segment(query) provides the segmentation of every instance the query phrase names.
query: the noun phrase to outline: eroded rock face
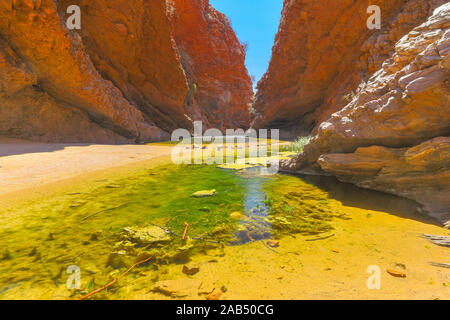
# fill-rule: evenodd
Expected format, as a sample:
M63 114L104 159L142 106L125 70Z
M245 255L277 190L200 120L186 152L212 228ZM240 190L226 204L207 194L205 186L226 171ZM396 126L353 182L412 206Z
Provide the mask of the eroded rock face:
M361 186L404 196L423 204L439 218L448 218L450 206L448 194L450 189L450 152L450 85L450 3L436 9L431 17L423 24L415 28L401 39L395 46L395 52L367 82L363 82L350 103L319 126L318 133L306 147L303 153L282 165L285 170L297 171L312 170L335 175L342 180L352 182Z
M366 27L368 2L347 0L337 1L323 1L285 0L280 28L275 40L272 57L268 71L258 84L258 91L254 108L259 114L255 122L255 127L265 127L280 128L294 136L310 133L312 129L326 119L334 112L345 106L352 98L359 84L367 79L380 68L382 63L392 55L394 44L403 36L430 16L435 8L447 1L443 0L377 0L369 3L380 6L382 13L382 30L370 30Z
M177 128L189 128L191 124L187 117L184 103L188 90L185 76L180 61L176 46L172 38L170 25L166 15L165 1L125 0L106 1L102 0L93 1L87 0L58 0L60 15L64 16L66 8L74 4L78 5L83 13L82 28L78 33L82 36L82 40L88 54L96 68L103 77L113 82L120 90L126 99L139 109L152 121L159 127L169 132Z
M205 26L192 31L190 38L179 45L193 58L190 62L180 59L180 51L173 37L173 29L182 29L181 25L173 26L168 19L165 0L108 1L68 0L5 0L0 2L0 135L50 142L102 142L115 143L152 141L170 139L169 131L179 128L191 129L193 120L206 119L204 126L213 125L248 124L248 102L250 97L241 47L231 28L225 25L225 17L210 7L206 0L192 7L195 17L203 17ZM79 5L82 13L82 28L78 31L69 31L66 27L66 10L69 5ZM206 48L198 48L194 46L207 39ZM180 23L191 23L184 28L189 29L193 23L184 18ZM198 90L193 95L191 88L195 83ZM213 18L209 25L205 21L211 14ZM178 38L188 35L181 33Z
M89 58L80 39L76 33L69 33L58 15L56 4L52 1L40 1L20 0L18 1L2 1L0 5L0 35L2 39L8 46L20 59L19 64L26 65L31 76L36 83L32 84L32 89L46 93L61 107L68 105L78 109L93 122L130 140L141 139L151 139L160 134L159 129L146 122L143 114L126 100L118 89L110 82L101 77ZM56 117L54 121L46 122L51 126L56 127L68 124L69 128L54 128L50 130L56 133L60 130L67 132L79 128L78 124L74 122L67 123L59 122ZM7 94L2 105L11 106L11 95ZM3 129L9 133L24 130L23 126L19 129L14 127ZM44 111L39 103L31 109ZM17 107L28 108L28 104L22 104ZM8 123L10 119L2 119L2 121ZM6 110L6 115L10 114L10 110ZM40 125L39 129L46 129ZM81 118L76 116L72 119Z
M203 120L206 126L220 129L235 128L248 128L250 120L249 105L253 95L252 82L245 66L245 49L236 36L227 17L216 10L209 4L209 0L169 0L168 5L169 17L173 26L174 37L178 47L183 67L186 73L189 85L189 92L186 102L189 113L194 120Z

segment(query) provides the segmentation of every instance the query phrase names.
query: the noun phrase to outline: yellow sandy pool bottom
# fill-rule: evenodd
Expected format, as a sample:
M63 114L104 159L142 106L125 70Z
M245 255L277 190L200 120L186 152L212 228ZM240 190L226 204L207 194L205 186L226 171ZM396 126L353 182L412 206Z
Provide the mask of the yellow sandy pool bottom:
M226 288L220 298L225 299L450 299L450 274L448 269L430 266L429 262L449 262L449 249L435 245L422 238L422 234L450 235L449 231L441 227L380 212L345 206L335 199L332 204L348 215L349 220L333 219L334 230L325 235L335 235L323 240L305 241L319 236L286 236L280 239L279 248L269 248L262 240L238 246L226 246L223 251L211 250L201 255L192 256L192 260L199 265L201 271L190 277L183 273L181 264L162 265L158 271L151 268L136 268L111 289L100 294L96 298L109 299L170 299L175 298L152 291L156 281L175 280L186 283L187 287L198 284L203 288L215 289ZM86 188L94 179L123 176L144 168L152 169L152 162L143 162L136 166L112 170L71 180L68 184L60 183L36 190L36 197L50 196L49 189L58 192ZM0 296L3 299L67 299L74 298L65 286L52 286L47 282L40 286L29 287L25 292L21 287L12 287ZM381 269L381 288L372 290L367 288L367 268L374 265ZM195 287L182 297L188 299L206 299L201 293ZM386 273L387 268L405 272L407 278L397 278ZM86 292L91 276L82 273L82 287ZM1 197L1 203L11 203L11 199L18 199L18 194ZM7 217L12 221L16 217Z
M443 262L448 256L448 248L437 246L420 237L424 233L448 235L448 230L435 226L397 217L386 213L364 210L356 208L346 208L351 220L338 220L334 222L334 236L325 240L305 241L316 236L283 237L278 248L270 249L261 241L225 248L223 257L213 255L197 256L192 258L200 267L200 271L193 276L188 277L182 273L182 265L170 265L163 270L160 279L197 279L204 287L220 289L224 285L227 289L220 299L450 299L450 275L448 269L430 266L428 262ZM124 279L120 289L110 298L127 299L167 299L167 295L151 292L152 284L145 273L134 279ZM381 288L370 290L367 286L367 268L374 265L381 269ZM387 268L406 273L406 278L397 278L386 273ZM187 299L205 299L194 291Z

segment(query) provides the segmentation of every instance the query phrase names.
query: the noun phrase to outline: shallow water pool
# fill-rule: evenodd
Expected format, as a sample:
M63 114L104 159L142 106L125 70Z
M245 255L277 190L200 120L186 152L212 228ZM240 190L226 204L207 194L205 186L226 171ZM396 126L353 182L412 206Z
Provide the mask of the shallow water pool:
M275 251L281 238L303 236L317 238L334 236L336 222L353 219L347 208L355 207L367 211L367 215L373 215L375 211L392 214L398 217L434 223L419 213L419 208L415 203L385 194L364 190L328 178L300 177L285 175L261 175L259 169L231 170L203 165L166 165L155 168L142 170L125 178L98 180L91 188L84 190L68 190L48 198L26 202L0 212L0 241L2 245L0 271L0 299L66 299L77 298L105 284L138 261L151 257L150 261L137 267L129 277L136 279L142 277L148 282L141 289L150 288L168 272L172 266L182 265L201 256L227 259L225 253L229 247L238 248L245 254L246 244L262 241L271 251ZM70 266L76 266L83 276L80 289L69 290L66 283L71 275L66 272ZM92 298L102 299L117 298L113 287ZM214 195L198 198L193 196L194 192L215 189ZM264 243L271 239L271 248Z

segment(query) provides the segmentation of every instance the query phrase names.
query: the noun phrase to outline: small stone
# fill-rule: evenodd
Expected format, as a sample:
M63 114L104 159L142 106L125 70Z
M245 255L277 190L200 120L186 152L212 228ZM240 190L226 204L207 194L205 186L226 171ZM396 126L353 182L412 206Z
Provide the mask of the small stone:
M449 229L450 229L450 220L444 223L444 228Z
M39 252L38 251L34 258L34 261L39 261L41 258L41 253Z
M202 283L200 288L199 289L198 294L201 295L206 295L210 294L216 289L216 285L211 283Z
M269 240L265 243L270 247L275 248L279 247L279 241L271 240Z
M230 214L230 218L235 220L239 220L245 217L244 216L241 212L233 212Z
M114 269L118 269L129 266L133 263L132 262L123 251L118 251L120 252L114 252L110 254L107 261L106 266L110 266L114 268Z
M182 247L180 247L175 250L170 252L166 257L180 262L185 262L189 261L192 250L195 246L194 244L194 240L190 239L187 239Z
M200 268L196 263L191 262L183 266L182 271L184 274L189 275L193 275L199 272Z
M224 284L221 288L221 290L224 294L225 293L229 290L228 289Z
M332 252L336 253L340 253L340 251L336 249L332 249Z
M158 227L154 226L149 226L145 227L133 227L125 228L123 233L124 238L133 243L138 244L142 246L147 246L166 245L170 243L172 239L170 235L162 229Z
M214 189L210 190L206 190L198 191L191 195L194 197L197 198L210 197L215 195L216 194L216 190Z

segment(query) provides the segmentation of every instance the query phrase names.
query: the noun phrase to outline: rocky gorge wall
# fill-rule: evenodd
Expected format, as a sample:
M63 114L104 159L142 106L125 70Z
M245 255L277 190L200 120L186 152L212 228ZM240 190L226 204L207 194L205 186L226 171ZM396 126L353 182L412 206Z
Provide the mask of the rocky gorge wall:
M349 103L360 83L366 80L380 68L382 63L392 55L395 43L412 29L426 20L432 13L435 8L448 1L442 0L380 0L366 1L344 0L321 1L303 0L285 0L279 30L276 36L271 61L267 72L258 84L255 107L257 115L253 126L280 128L284 137L293 138L301 134L308 134L323 121ZM378 5L381 9L381 30L369 30L365 24L368 18L367 9L371 5Z
M190 19L183 19L180 25L172 24L168 17L169 12L165 0L108 1L68 0L5 0L0 2L0 135L11 137L50 142L86 142L109 143L140 142L170 139L169 133L176 128L192 128L193 120L208 120L205 126L219 124L248 126L248 104L252 95L251 82L244 65L245 54L231 27L224 24L224 16L210 7L208 1L202 1L200 6L191 6L194 17L214 14L213 27L191 29L190 41L194 43L206 41L210 47L219 47L205 62L203 49L183 42L182 23L188 23ZM68 30L65 23L68 16L65 11L69 5L77 5L81 8L82 24L81 30ZM184 56L180 57L181 52L187 52L191 58L188 64ZM240 120L224 122L225 118ZM197 1L180 1L179 6L185 3ZM222 50L225 44L231 51ZM212 75L205 80L204 74ZM180 40L180 48L175 40ZM220 65L220 69L212 61Z
M317 126L314 137L301 154L282 164L283 170L307 173L333 175L342 181L351 182L361 187L373 189L398 195L420 202L430 214L443 221L450 218L450 56L450 2L434 10L433 14L402 37L393 46L392 53L369 78L358 85L348 104L328 117ZM327 109L335 109L336 105L331 104Z
M255 104L249 105L253 95L251 81L244 64L245 49L236 36L227 17L211 7L208 0L111 0L2 0L0 4L0 136L51 142L131 143L169 139L171 130L178 128L191 128L193 120L202 120L206 127L229 128L247 128L252 120L254 128L280 128L284 134L294 137L313 133L314 137L301 154L281 164L282 171L333 175L344 181L363 187L399 195L419 202L438 219L448 219L450 211L450 115L449 96L450 4L444 0L376 0L370 1L342 0L323 1L303 0L285 0L281 21L268 71L259 83ZM71 31L65 26L66 7L79 4L82 14L82 29ZM381 30L369 30L366 25L368 5L379 5L382 12ZM250 120L249 108L256 111L255 118Z
M189 113L200 119L210 127L218 128L222 130L228 128L248 128L250 121L249 107L253 96L252 82L247 70L244 66L246 53L245 49L236 36L229 20L225 15L217 11L209 4L209 0L168 0L169 18L173 27L174 36L179 52L182 65L188 80L189 93L186 103Z

